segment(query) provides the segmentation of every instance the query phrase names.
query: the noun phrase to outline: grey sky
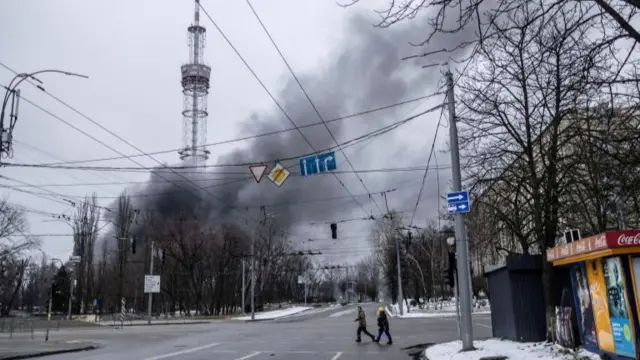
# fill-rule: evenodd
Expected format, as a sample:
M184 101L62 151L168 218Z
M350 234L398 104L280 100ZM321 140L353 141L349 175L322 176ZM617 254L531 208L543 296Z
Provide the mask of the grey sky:
M179 66L187 60L186 28L192 21L193 3L189 1L133 1L11 0L0 3L0 61L20 72L56 68L90 75L88 80L50 74L41 76L46 89L146 152L180 148L182 129ZM383 30L371 27L376 15L367 8L342 9L330 1L254 0L253 5L326 120L435 92L444 83L438 69L424 70L418 65L443 60L434 58L418 62L400 61L400 57L420 52L406 42L419 39L424 30L414 23ZM292 126L216 31L204 14L200 21L208 30L205 60L212 68L207 144ZM201 0L204 6L298 126L319 121L244 1ZM41 163L109 157L118 155L23 101L15 135L14 163ZM357 170L425 165L440 111L433 112L376 138L344 150ZM310 178L291 177L280 189L267 181L211 191L241 206L255 206L348 195L332 175L324 175ZM268 211L280 214L282 221L298 222L292 232L297 240L330 238L329 225L311 226L306 223L366 216L350 198L278 207ZM212 147L209 164L269 160L313 152L296 131L281 135ZM145 182L149 174L13 168L4 167L0 174L34 184L67 184ZM328 125L341 143L439 104L444 98L440 95L429 100ZM361 174L361 178L372 193L398 188L388 195L389 207L400 210L413 209L422 178L422 172ZM366 254L369 221L355 221L339 225L340 236L347 239L335 241L316 241L303 247L323 250L338 262ZM48 97L27 83L21 87L24 96L127 155L136 151ZM62 186L46 188L70 196L81 196L96 190L102 206L110 206L125 184L95 186ZM71 207L34 196L2 189L11 202L47 212L72 214ZM437 192L435 171L429 173L414 225L425 225L427 217L435 217ZM30 213L31 234L70 234L70 226L59 222L45 222L45 216ZM72 249L71 237L43 237L43 251L58 257L67 257ZM335 145L323 125L303 130L317 150ZM367 193L354 174L338 175L353 195ZM166 191L163 186L128 185L133 195ZM86 164L92 166L137 166L129 160ZM357 197L368 213L379 214L377 207L366 197ZM178 165L177 153L154 155L157 160ZM440 171L441 193L446 191L450 170ZM443 149L448 129L441 127L437 149ZM13 74L0 68L0 84L7 84ZM351 170L343 156L338 154L338 170ZM139 157L135 160L149 167L158 165L149 158ZM437 153L440 166L449 164L448 154ZM210 171L244 171L250 174L245 166ZM53 158L22 144L35 146L60 159ZM136 199L138 206L146 207L150 200ZM384 210L384 200L377 194L373 197ZM437 49L447 45L431 43Z

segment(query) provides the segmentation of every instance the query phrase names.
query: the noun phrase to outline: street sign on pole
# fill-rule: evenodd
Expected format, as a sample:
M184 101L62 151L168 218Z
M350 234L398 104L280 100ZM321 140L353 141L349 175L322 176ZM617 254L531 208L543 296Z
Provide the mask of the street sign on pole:
M144 289L144 293L160 293L160 276L158 275L145 275Z
M337 169L337 165L336 161L335 152L330 152L326 153L320 154L302 158L299 159L300 171L301 176L308 176L320 173L323 173L335 170Z
M259 183L263 177L266 173L268 166L265 164L255 164L249 166L250 171L256 182Z
M69 262L74 263L79 263L81 260L81 256L79 256L73 255L75 256L70 256L69 261Z
M268 176L268 177L273 183L279 187L283 184L290 174L290 172L280 164L278 163L271 171Z
M447 198L448 212L449 214L468 213L470 210L470 206L469 195L467 191L458 191L456 192L451 192L447 193Z

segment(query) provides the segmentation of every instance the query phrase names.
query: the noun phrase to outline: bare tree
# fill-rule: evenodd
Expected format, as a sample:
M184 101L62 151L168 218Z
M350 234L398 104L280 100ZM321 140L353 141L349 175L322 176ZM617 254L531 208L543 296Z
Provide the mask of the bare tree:
M75 290L75 297L76 301L75 308L76 313L86 313L88 305L91 301L93 293L93 260L95 243L97 239L98 225L100 214L100 210L97 204L97 195L94 193L91 198L85 197L84 201L78 204L76 208L76 212L73 217L73 226L74 244L73 255L80 256L81 261L75 265L77 284Z
M518 245L519 251L539 253L555 244L560 222L560 200L566 190L573 166L564 150L570 133L568 125L574 118L575 109L600 90L601 82L593 79L602 79L611 64L601 47L602 37L595 36L598 28L606 36L591 8L566 4L554 5L553 16L548 17L549 9L543 4L529 3L513 9L488 27L494 36L486 40L477 57L477 66L462 81L461 101L465 109L460 115L461 128L460 137L469 173L470 187L483 194L479 198L483 213L495 216L498 229L507 229ZM553 274L551 265L544 261L545 299L549 321L553 316L554 294L552 284Z
M115 234L117 242L117 266L118 282L117 301L121 300L125 294L126 268L127 261L131 247L131 229L132 223L135 213L131 203L130 197L124 191L119 197L117 203L117 208L116 221L114 222L115 230ZM118 308L121 304L117 304Z
M464 30L469 27L477 29L478 40L481 42L492 35L491 31L483 30L483 25L487 25L496 19L515 9L525 7L533 3L526 0L408 0L404 1L391 1L385 8L375 11L381 19L374 26L385 28L406 20L412 20L424 14L431 31L425 40L419 44L421 46L428 43L438 33L447 34L456 33ZM590 0L591 5L597 5L599 12L599 17L606 17L605 21L612 22L623 31L619 39L630 38L637 42L640 41L640 34L631 24L640 8L640 4L637 0L623 1ZM557 7L565 6L574 7L582 5L588 1L575 0L571 1L561 0L538 1L535 5L542 5L546 10L551 11ZM362 0L347 0L338 4L344 7L348 7L360 2ZM469 44L457 44L453 49L458 49ZM540 16L547 16L546 12Z

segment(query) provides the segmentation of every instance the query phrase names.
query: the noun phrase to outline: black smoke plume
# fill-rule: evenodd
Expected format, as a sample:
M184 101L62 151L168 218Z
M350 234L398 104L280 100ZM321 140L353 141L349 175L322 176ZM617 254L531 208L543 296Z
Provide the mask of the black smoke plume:
M259 206L265 206L268 213L277 214L277 223L286 227L292 224L366 215L352 199L306 202L315 199L348 196L346 190L333 175L299 176L298 160L283 160L314 152L297 130L248 141L229 153L219 154L214 146L210 150L215 163L219 165L242 164L238 166L223 166L210 168L200 174L193 170L179 170L181 175L159 168L153 171L148 185L133 195L132 201L136 209L151 209L167 217L184 210L192 212L214 224L231 221L241 223L260 218ZM309 73L298 73L299 78L322 116L326 120L418 97L435 91L442 78L438 69L421 69L421 64L443 62L449 54L436 55L420 61L400 61L405 56L426 51L412 46L407 43L420 38L425 31L412 24L403 24L386 29L374 28L368 18L352 16L342 43L321 68ZM405 153L406 140L423 141L426 149L432 135L415 138L401 129L344 150L356 170L382 166L385 157L402 155L392 166L425 164L428 149L415 154ZM343 142L379 128L413 114L418 102L389 110L328 124L337 142ZM290 79L276 97L295 124L299 126L320 121L295 81L287 72L282 78ZM240 124L242 136L291 128L292 124L275 105L269 113L254 113ZM291 176L280 189L265 178L257 185L252 179L241 181L251 176L246 164L265 162L271 168L277 160L292 171ZM421 173L387 175L383 174L362 175L362 179L371 192L380 191L411 178L420 178ZM354 174L338 174L340 180L367 211L375 214L379 212ZM319 125L300 130L317 151L337 145L324 125ZM426 49L437 49L466 40L469 34L462 33L447 37L446 44L430 43ZM419 187L415 187L397 197L409 208L413 205ZM339 170L351 170L342 154L336 151ZM420 109L425 109L443 101L439 95ZM426 122L440 114L436 112L426 116ZM379 195L375 200L381 206L385 205Z

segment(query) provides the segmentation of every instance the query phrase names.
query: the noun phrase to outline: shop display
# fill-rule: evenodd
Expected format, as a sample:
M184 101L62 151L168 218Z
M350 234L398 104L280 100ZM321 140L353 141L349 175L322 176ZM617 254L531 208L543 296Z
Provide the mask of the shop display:
M579 264L574 267L573 273L576 295L578 314L578 320L580 332L580 336L583 344L588 347L595 348L597 347L597 341L593 309L586 272L584 264Z
M629 308L626 293L626 286L620 257L611 257L603 260L603 274L607 297L607 302L614 344L615 344L615 353L621 355L635 357L635 349L629 313Z

